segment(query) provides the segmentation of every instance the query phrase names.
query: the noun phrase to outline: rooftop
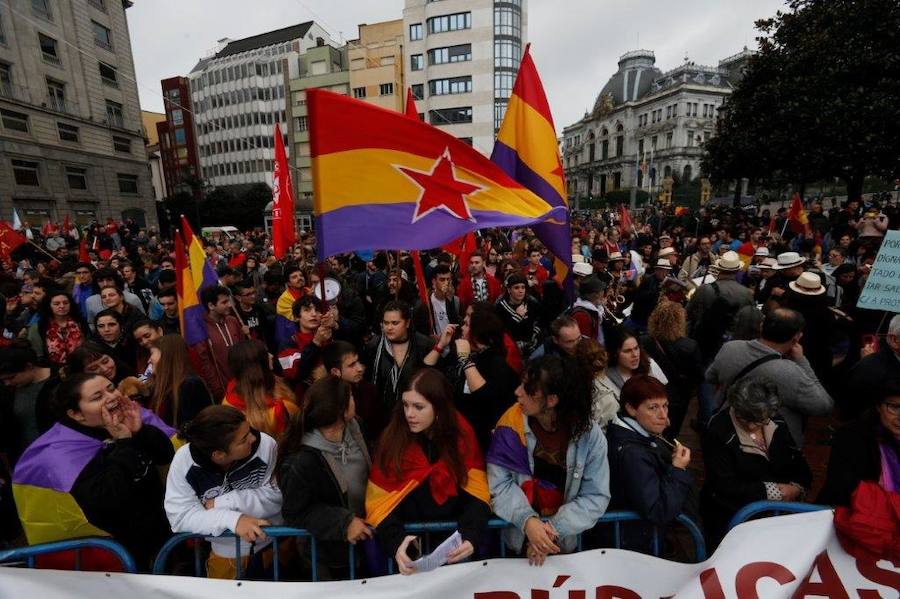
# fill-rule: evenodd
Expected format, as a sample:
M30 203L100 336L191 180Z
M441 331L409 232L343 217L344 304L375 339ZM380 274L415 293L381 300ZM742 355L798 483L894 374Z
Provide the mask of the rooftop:
M245 52L301 38L306 35L313 24L312 20L303 23L284 28L229 42L223 49L216 53L215 58L220 58Z

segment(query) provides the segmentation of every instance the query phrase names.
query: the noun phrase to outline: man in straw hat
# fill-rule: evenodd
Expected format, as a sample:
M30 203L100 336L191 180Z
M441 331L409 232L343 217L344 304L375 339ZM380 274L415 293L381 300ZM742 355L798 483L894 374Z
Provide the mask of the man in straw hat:
M766 286L768 292L763 293L760 298L763 303L769 300L770 296L777 300L787 292L789 283L795 280L804 272L807 260L798 253L793 251L779 253L774 266L775 273L769 280Z

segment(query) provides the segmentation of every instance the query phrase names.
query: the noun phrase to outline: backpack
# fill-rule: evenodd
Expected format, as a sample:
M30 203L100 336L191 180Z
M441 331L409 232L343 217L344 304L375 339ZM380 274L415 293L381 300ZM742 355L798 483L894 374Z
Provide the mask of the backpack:
M718 283L714 282L711 286L715 294L715 298L712 304L703 314L701 319L696 328L694 338L697 342L705 359L713 358L723 344L731 338L733 325L739 306L732 305L722 296Z

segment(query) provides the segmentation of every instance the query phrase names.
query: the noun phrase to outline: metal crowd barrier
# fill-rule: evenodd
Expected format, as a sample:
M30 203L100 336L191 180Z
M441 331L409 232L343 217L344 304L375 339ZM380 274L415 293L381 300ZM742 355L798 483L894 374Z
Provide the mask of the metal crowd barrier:
M740 509L731 519L728 529L729 531L738 525L751 519L760 514L768 514L772 516L794 513L804 513L832 509L832 507L825 505L791 502L763 501L758 501L749 504Z
M281 579L281 572L277 540L288 537L301 537L309 539L311 570L311 581L318 581L317 542L308 530L285 527L266 527L265 532L273 541L273 577L276 581ZM174 536L162 547L153 564L152 573L164 575L173 550L181 544L192 539L204 540L210 536L194 533L181 533ZM459 525L455 522L426 522L406 524L406 533L424 535L423 544L423 554L431 551L429 535L433 533L455 531ZM613 548L621 548L622 524L626 522L646 522L637 512L607 512L597 523L613 526L614 541ZM703 535L698 525L682 513L675 521L684 527L690 535L694 546L694 558L698 563L706 559L706 548ZM193 548L194 554L194 576L203 576L203 567L200 543L195 543ZM356 580L355 546L348 544L349 580ZM653 555L659 556L661 549L661 540L662 532L659 526L654 526L652 549ZM511 523L498 519L491 519L488 524L488 530L501 530L511 527ZM234 537L235 541L236 555L240 555L240 539L229 532L220 538ZM394 573L394 557L388 556L388 574ZM241 560L236 560L237 578L242 576ZM506 548L501 539L500 544L500 557L506 557ZM581 538L579 534L577 551L582 549Z
M81 551L85 549L101 549L114 555L121 563L125 571L129 573L136 573L137 569L135 561L128 551L119 543L110 539L99 537L90 537L90 538L66 540L0 551L0 564L12 565L23 563L28 568L34 568L36 559L38 556L70 551L75 551L75 570L81 570Z

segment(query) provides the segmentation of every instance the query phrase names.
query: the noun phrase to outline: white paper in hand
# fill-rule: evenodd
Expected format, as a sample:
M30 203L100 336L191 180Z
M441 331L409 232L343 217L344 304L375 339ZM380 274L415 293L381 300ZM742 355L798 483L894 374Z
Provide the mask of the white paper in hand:
M456 531L444 541L431 553L412 562L412 566L419 572L425 572L433 570L447 563L449 554L463 543L462 537L458 531Z

